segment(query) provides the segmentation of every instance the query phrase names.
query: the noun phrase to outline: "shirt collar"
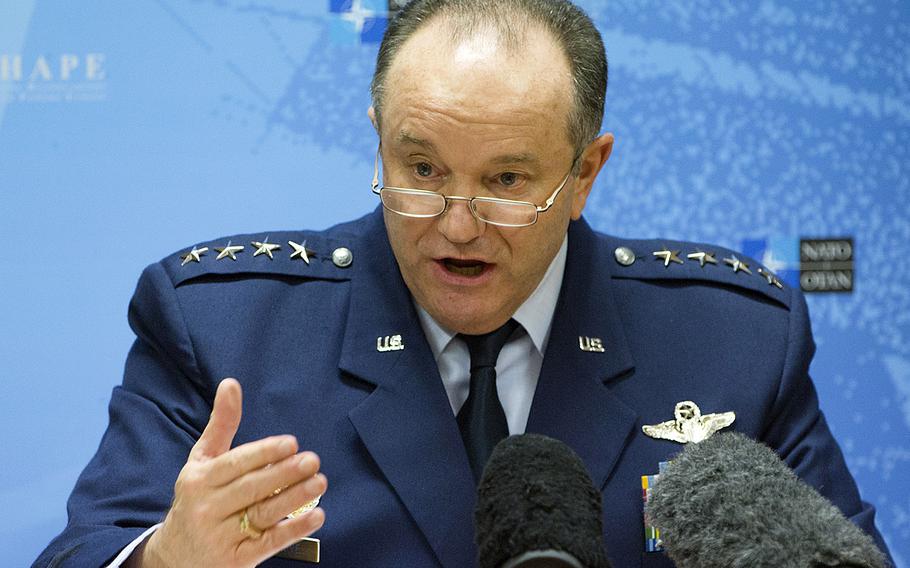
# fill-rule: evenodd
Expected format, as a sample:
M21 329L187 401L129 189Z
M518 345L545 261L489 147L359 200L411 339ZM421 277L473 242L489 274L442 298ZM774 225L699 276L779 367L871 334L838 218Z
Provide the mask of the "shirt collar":
M534 291L517 310L512 317L522 325L538 351L542 356L545 351L558 298L565 270L568 235L566 235L560 248L537 287ZM457 334L441 325L415 301L420 323L437 362L441 354Z

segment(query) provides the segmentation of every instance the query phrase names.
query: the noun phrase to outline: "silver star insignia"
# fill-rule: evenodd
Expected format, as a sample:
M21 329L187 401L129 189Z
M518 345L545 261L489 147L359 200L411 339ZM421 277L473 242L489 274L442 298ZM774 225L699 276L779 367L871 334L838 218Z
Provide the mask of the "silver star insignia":
M280 249L280 245L275 243L268 243L268 236L263 242L252 241L254 242L250 243L255 247L257 247L255 252L253 254L254 257L262 254L266 254L270 259L274 259L272 252Z
M723 258L724 262L733 268L734 273L741 271L751 275L752 273L750 269L748 264L738 259L735 255L731 255L731 258Z
M653 255L663 260L665 267L669 266L670 262L682 264L685 263L677 256L680 252L679 250L673 251L665 249L666 250L656 251L652 252Z
M242 252L245 247L240 245L231 245L231 241L229 241L226 246L220 248L216 247L215 251L219 253L215 260L220 260L225 258L229 258L234 261L236 261L236 253Z
M181 257L182 259L181 266L183 266L190 262L194 262L199 263L201 260L201 256L209 250L208 247L203 247L200 249L198 249L194 246L191 251L190 251Z
M777 286L780 290L783 288L782 284L778 277L774 273L769 270L764 269L760 267L758 269L758 273L764 277L769 285Z
M687 255L687 259L697 260L700 266L704 267L706 263L717 264L716 258L711 253L700 251L695 252Z
M736 417L734 412L713 413L702 416L698 406L693 401L682 401L675 405L674 413L675 419L653 425L643 425L642 429L645 434L656 439L664 439L682 443L698 443L707 439L717 432L733 423Z
M304 241L302 245L290 240L289 239L288 244L295 250L290 256L291 259L299 258L309 265L310 259L310 255L315 255L315 251L306 248L306 241Z

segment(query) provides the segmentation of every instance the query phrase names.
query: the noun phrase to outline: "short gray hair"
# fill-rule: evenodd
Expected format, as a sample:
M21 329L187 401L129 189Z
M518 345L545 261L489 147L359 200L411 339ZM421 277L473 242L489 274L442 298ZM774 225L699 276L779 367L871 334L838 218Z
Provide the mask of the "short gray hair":
M603 115L607 84L607 60L601 36L591 20L582 10L567 0L413 0L400 10L388 26L381 43L371 86L372 103L379 122L386 91L387 74L397 53L412 35L436 17L443 17L450 21L454 36L469 36L477 30L486 27L497 31L506 44L514 47L527 39L522 31L535 23L549 32L564 52L568 61L574 85L574 103L568 118L568 137L578 154L599 134Z

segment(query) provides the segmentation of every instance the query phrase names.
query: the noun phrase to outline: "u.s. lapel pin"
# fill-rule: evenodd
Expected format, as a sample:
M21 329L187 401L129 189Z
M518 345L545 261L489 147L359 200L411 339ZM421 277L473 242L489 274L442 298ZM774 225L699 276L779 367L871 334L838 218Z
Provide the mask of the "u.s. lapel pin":
M684 444L689 443L698 443L707 439L717 432L733 423L736 417L734 411L702 415L698 406L693 401L683 401L675 404L674 419L653 425L643 425L642 429L645 434L653 438L670 440Z
M405 347L400 333L395 335L390 335L377 337L377 351L382 352L396 351L403 350Z
M595 337L579 336L579 346L582 351L589 352L603 353L605 350L601 338Z

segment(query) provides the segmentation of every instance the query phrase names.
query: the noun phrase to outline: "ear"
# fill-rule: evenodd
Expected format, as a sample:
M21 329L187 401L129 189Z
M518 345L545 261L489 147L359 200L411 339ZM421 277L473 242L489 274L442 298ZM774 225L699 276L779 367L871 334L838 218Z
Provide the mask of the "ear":
M586 147L581 156L579 173L575 180L575 185L572 208L572 220L579 219L585 206L587 198L592 188L594 182L601 169L609 158L613 149L614 137L611 133L604 133L593 141Z
M379 128L374 107L371 105L368 109L367 113L370 120L376 132L379 133Z

